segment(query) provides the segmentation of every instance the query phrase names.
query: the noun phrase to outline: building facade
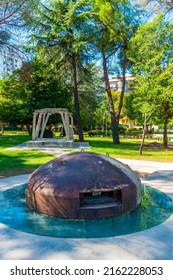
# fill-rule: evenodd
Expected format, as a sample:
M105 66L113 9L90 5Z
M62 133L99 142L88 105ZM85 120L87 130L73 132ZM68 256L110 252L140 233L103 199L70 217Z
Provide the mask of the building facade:
M16 69L20 68L22 65L22 60L16 52L10 47L3 46L2 48L0 45L0 78L1 78L5 75L9 74L10 75Z
M109 82L110 84L111 90L116 91L117 91L121 92L122 88L122 77L116 76L112 76L110 80L109 78ZM126 74L126 80L125 91L127 94L128 90L129 83L132 79L133 80L132 74Z
M112 76L111 79L109 79L110 86L111 90L116 91L117 91L121 92L122 90L122 77L116 76ZM120 124L128 126L129 128L133 128L134 126L134 121L132 121L128 118L125 116L123 117L121 117L119 123L120 121ZM133 79L133 78L132 74L126 74L126 78L125 93L128 93L129 89L129 85L130 81L134 80Z

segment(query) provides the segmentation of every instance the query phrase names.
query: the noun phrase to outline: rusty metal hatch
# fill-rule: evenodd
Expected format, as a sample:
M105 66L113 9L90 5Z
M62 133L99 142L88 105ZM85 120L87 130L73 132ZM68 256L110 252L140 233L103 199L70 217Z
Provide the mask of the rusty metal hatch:
M98 205L105 206L110 206L110 204L113 205L118 203L122 203L121 190L119 189L115 189L117 190L110 190L96 191L84 192L80 192L80 207L84 208L95 207L100 206Z

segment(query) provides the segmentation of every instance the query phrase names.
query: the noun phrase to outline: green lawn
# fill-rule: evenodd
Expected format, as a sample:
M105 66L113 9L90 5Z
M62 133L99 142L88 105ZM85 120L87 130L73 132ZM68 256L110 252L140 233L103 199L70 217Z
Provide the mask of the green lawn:
M2 136L0 136L0 177L7 176L15 175L25 173L29 173L33 171L41 165L50 160L54 158L55 157L35 150L6 150L6 148L12 147L19 144L24 142L30 140L30 137L25 134L26 135L16 134L6 134Z
M173 162L173 150L168 150L156 148L144 148L142 157L139 153L140 140L136 139L121 139L120 144L121 145L114 145L111 138L87 138L87 137L84 139L90 143L90 151L104 154L108 153L110 156L118 158L123 158L139 160L155 161L172 162ZM150 143L155 141L157 141L152 139L150 140L146 139L145 144Z
M6 150L6 148L14 146L24 142L30 140L30 137L25 133L11 133L7 132L2 136L0 136L0 177L7 176L15 175L25 173L30 173L41 165L54 158L55 157L35 150ZM101 153L106 155L108 153L110 156L118 158L124 158L142 160L158 161L169 162L173 162L173 151L160 149L144 149L142 156L139 156L139 148L140 140L135 139L121 139L121 145L116 145L112 144L112 138L92 137L85 137L85 141L88 141L90 144L90 151L93 152ZM153 142L153 140L147 140L147 142Z

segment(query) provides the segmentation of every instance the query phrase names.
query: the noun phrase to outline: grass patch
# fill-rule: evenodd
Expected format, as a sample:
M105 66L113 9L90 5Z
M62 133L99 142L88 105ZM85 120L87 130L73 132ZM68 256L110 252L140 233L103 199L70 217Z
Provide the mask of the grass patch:
M99 153L104 154L106 155L107 153L112 157L118 158L122 158L138 160L154 161L169 162L173 162L173 150L162 149L158 148L152 149L154 148L144 148L142 157L139 154L140 139L121 139L121 141L120 145L114 145L111 138L95 138L85 137L85 141L88 141L90 145L90 151ZM153 142L153 139L146 139L145 144Z
M38 167L54 158L54 156L35 150L6 150L6 148L9 148L30 140L30 137L25 134L26 135L19 135L21 134L15 135L8 135L6 134L0 137L0 177L2 177L16 175L20 174L33 172Z
M12 147L32 139L25 133L21 132L13 133L7 132L2 136L0 136L0 177L16 175L26 173L30 173L43 164L56 157L36 150L6 150L6 148ZM109 154L109 156L117 158L123 158L139 160L159 161L166 162L173 162L173 150L166 150L158 148L154 149L150 148L144 149L142 156L139 156L139 150L140 140L136 139L121 139L121 145L113 145L111 137L104 138L100 137L85 137L85 141L88 141L90 145L90 151L103 154ZM146 143L150 143L154 141L152 140L146 140Z

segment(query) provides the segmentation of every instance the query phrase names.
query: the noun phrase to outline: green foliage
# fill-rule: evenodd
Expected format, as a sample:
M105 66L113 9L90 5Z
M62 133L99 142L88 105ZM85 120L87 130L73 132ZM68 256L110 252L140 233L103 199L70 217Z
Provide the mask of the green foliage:
M88 136L91 137L97 136L97 131L95 130L90 130L92 131L88 131Z
M165 22L163 14L160 14L151 22L143 24L140 26L135 36L131 41L129 45L130 49L128 53L130 59L135 62L135 66L133 68L136 73L141 74L141 70L143 76L146 75L152 71L153 73L157 72L161 69L164 69L168 64L169 60L172 56L172 51L173 53L172 46L173 41L172 28L172 24Z
M96 15L95 20L95 26L98 35L94 37L95 45L102 55L103 63L103 69L105 85L108 97L109 110L111 118L112 134L114 143L119 145L118 125L123 105L124 100L125 86L125 75L130 65L126 55L128 47L128 43L130 39L134 34L140 22L140 15L141 11L136 6L131 4L131 1L121 0L117 1L113 0L109 1L103 0L97 0L93 1ZM116 59L116 70L122 77L122 88L120 96L115 104L110 88L108 76L110 69L111 59L114 63ZM114 70L115 72L115 65Z
M91 137L102 137L111 136L112 132L111 134L111 130L104 131L100 130L90 130L92 131L88 131L88 136Z
M110 124L110 117L108 113L109 108L108 105L108 101L106 97L104 96L100 98L100 101L97 108L96 107L94 119L97 125L105 126L104 125L104 124L106 120L107 119Z
M25 117L28 116L29 111L28 113L27 103L28 99L23 100L22 97L24 95L24 91L22 86L16 78L15 76L12 76L10 81L10 78L5 80L0 80L0 89L1 87L0 94L0 119L4 122L8 122L13 124L15 123L19 124L25 122Z
M26 53L24 50L24 45L26 44L26 40L23 35L27 32L27 27L30 21L30 17L33 13L33 12L36 8L37 7L40 0L33 0L35 1L27 0L1 0L0 3L0 47L5 49L10 47L19 58L21 60L27 59L26 58Z
M109 1L103 0L96 0L95 5L96 7L99 11L100 18L110 32L110 39L114 41L115 42L120 42L124 43L126 40L126 44L128 42L129 38L133 35L141 20L140 18L142 13L142 9L139 8L139 6L135 6L135 4L132 5L130 1L126 0L119 0L117 1L113 0Z
M135 84L133 92L133 100L135 101L132 106L134 110L140 113L142 117L144 125L143 134L140 150L141 154L144 141L147 124L151 117L154 116L163 121L164 127L163 141L165 149L168 145L167 130L167 126L170 119L173 115L172 104L173 106L173 94L172 90L173 84L173 58L172 60L173 52L173 24L165 21L163 14L162 14L153 19L153 21L140 26L135 36L131 40L129 45L130 49L128 53L129 57L134 63L134 72L136 75L135 80Z
M127 127L121 124L119 124L118 128L120 136L121 135L125 135L127 128Z
M173 43L172 34L173 27L171 23L166 23L162 14L152 21L143 25L136 31L142 20L143 14L140 7L135 5L134 1L124 0L86 0L68 1L62 0L44 1L40 2L39 10L35 8L39 1L34 1L12 0L0 2L0 11L7 14L13 9L19 17L16 23L29 23L33 34L34 52L37 48L37 57L32 64L25 64L20 72L18 71L8 79L0 82L0 120L20 124L32 122L32 114L35 109L50 107L65 107L76 113L75 119L77 122L77 110L81 113L83 126L98 125L104 129L105 123L111 124L110 116L105 116L105 112L114 110L115 120L119 118L118 113L125 114L125 110L121 111L124 100L123 91L121 97L118 92L110 94L114 101L110 109L110 100L101 100L102 92L99 67L93 67L93 59L97 59L99 54L104 55L108 75L111 69L112 60L115 68L115 56L118 73L124 75L130 65L129 60L134 63L133 67L135 78L132 93L127 96L126 106L127 114L132 119L136 119L140 122L145 117L152 117L159 123L163 122L164 116L163 112L164 104L168 105L168 118L172 118L172 98L173 54L172 47ZM8 33L0 27L1 42L9 40ZM74 101L72 105L70 94L74 92ZM56 116L49 119L53 123L58 120ZM106 91L108 88L108 81L106 81ZM7 10L5 4L9 4Z
M104 89L102 85L102 81L100 75L99 76L100 71L100 67L98 67L94 65L88 65L78 73L78 86L79 96L81 115L83 127L87 127L88 125L95 124L95 115L97 111L100 107L100 101L102 95L103 97Z
M173 82L172 78L173 72L173 63L172 59L173 51L172 47L173 43L173 25L165 21L162 14L155 18L152 22L141 25L138 30L135 36L131 40L129 44L130 48L128 52L129 59L134 63L133 68L135 76L136 74L132 87L132 94L127 98L131 107L127 110L130 111L131 109L131 118L134 119L138 114L138 119L145 115L149 116L157 112L161 112L163 108L163 103L166 101L173 102L172 88ZM134 111L132 113L132 106Z
M25 80L25 79L20 81L28 85L27 86L27 91L30 97L30 106L32 110L44 108L52 108L50 107L57 108L65 108L70 109L71 96L71 92L69 86L67 85L62 85L59 81L58 73L57 72L53 65L49 65L45 60L44 62L36 59L33 64L31 70L31 71L28 76L29 80L28 78L27 84ZM25 75L25 70L24 73Z
M27 64L23 66L21 70L17 70L15 73L8 78L0 81L0 118L3 122L7 122L15 124L31 124L32 122L33 112L37 109L52 107L55 108L60 108L64 107L69 109L71 102L71 94L69 88L61 85L56 74L55 69L51 68L44 62L40 61L36 59L32 64Z
M56 0L54 1L46 1L45 5L41 5L40 11L34 16L35 28L35 33L33 37L39 49L41 47L44 53L48 54L50 61L52 61L56 64L57 68L61 68L71 83L74 99L74 103L77 127L79 137L80 141L83 141L80 107L78 86L79 78L78 74L88 63L87 59L88 57L88 41L89 36L88 31L90 28L90 23L91 11L90 0L84 1L85 0L69 1Z
M94 130L88 131L88 136L91 137L97 137L95 136L99 137L102 137L111 136L112 134L111 130L103 130L105 131L100 130L96 129L98 130ZM119 124L118 128L119 132L119 134L124 135L125 135L127 127L123 125Z
M122 92L118 91L111 90L112 97L113 99L115 112L117 112L119 107L120 97L121 97L121 93ZM124 116L125 114L124 106L122 106L121 112L121 116ZM124 103L126 98L126 94L124 97L124 100L123 105ZM107 98L107 94L105 97Z
M44 57L48 57L50 61L56 64L57 68L61 68L63 72L65 70L64 74L68 75L68 80L71 80L71 75L72 71L71 67L73 54L76 58L76 62L78 67L84 64L83 62L87 57L88 40L88 32L90 24L91 9L89 5L90 1L79 0L75 1L53 0L55 1L47 1L45 5L41 5L40 9L36 12L33 18L34 23L33 28L33 34L32 39L37 46L39 50L43 52Z

